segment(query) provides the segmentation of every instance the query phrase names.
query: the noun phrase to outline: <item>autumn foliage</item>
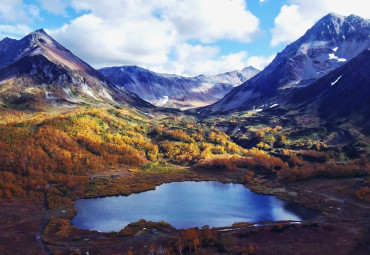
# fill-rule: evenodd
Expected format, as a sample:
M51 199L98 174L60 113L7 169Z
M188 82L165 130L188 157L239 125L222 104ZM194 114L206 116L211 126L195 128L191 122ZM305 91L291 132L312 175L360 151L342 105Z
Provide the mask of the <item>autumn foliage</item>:
M64 186L75 195L83 193L83 183L87 182L85 177L88 170L110 167L116 167L121 165L130 166L142 165L151 160L157 160L158 146L152 144L150 140L146 139L137 124L130 124L126 119L118 118L117 114L124 114L117 109L113 113L95 110L91 110L47 118L32 119L18 123L5 124L0 127L0 184L0 195L6 197L25 197L26 195L44 191L47 184L55 184L62 190Z
M364 157L347 164L329 163L307 163L303 166L299 167L297 166L287 169L282 170L277 173L278 177L281 181L286 181L291 182L304 180L316 177L333 178L341 178L356 177L365 176L370 174L370 164Z
M200 125L177 122L160 124L154 123L136 113L123 109L87 109L60 115L51 115L44 113L39 113L27 118L22 115L7 119L4 124L0 124L0 197L25 197L31 195L41 197L49 183L58 188L64 196L75 197L83 193L84 185L89 182L86 177L90 171L110 168L125 167L135 167L164 160L177 164L188 165L196 164L200 160L210 157L215 154L243 154L243 149L231 141L227 135L217 130L204 130ZM54 204L61 204L59 200ZM78 184L73 180L78 180Z
M244 169L253 171L262 174L269 174L281 169L288 167L288 164L283 162L280 158L272 156L263 151L256 149L252 149L245 152L245 156L229 156L227 155L219 157L214 157L200 161L197 167L201 168L219 170L237 171L239 169Z
M370 179L369 179L365 181L364 181L362 185L356 190L355 195L357 198L363 201L370 202Z
M287 148L289 141L281 132L283 128L281 126L262 128L252 134L260 141L258 147L247 150L233 142L228 135L211 126L186 122L174 118L154 121L143 115L126 109L99 109L79 109L66 114L54 115L39 113L33 115L17 114L4 115L5 119L0 122L0 197L12 198L31 197L41 198L46 192L50 193L50 202L54 207L65 203L63 197L74 198L82 195L92 187L114 185L109 182L105 184L89 180L89 173L103 169L130 168L138 168L155 163L168 162L174 164L193 167L195 169L208 169L212 171L223 171L240 172L240 179L244 182L250 182L257 174L276 176L282 181L297 181L317 177L344 177L363 176L369 174L370 165L365 157L345 164L332 162L332 155L325 151L318 151L326 146L321 142L306 141L311 149L294 151ZM123 183L116 182L119 191L124 193L130 188ZM277 142L279 147L285 147L278 152L273 147ZM361 197L368 191L364 188L357 197ZM90 190L88 194L96 194ZM109 195L109 192L101 194Z

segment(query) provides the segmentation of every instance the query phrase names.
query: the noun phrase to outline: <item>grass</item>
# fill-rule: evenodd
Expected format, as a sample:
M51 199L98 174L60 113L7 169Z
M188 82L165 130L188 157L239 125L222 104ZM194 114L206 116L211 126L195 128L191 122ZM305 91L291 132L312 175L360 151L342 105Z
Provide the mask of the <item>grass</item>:
M151 163L140 167L141 170L146 173L163 173L161 174L170 173L185 173L189 172L189 169L185 167L183 167L169 163L165 162L154 162L156 163Z

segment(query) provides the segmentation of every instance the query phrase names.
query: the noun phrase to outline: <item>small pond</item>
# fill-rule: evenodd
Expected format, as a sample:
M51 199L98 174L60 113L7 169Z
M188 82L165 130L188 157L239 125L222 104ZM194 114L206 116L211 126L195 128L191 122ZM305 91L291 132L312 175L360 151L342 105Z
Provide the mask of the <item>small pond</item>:
M286 220L300 221L315 217L318 213L293 203L281 200L276 197L257 194L252 192L240 184L226 184L211 181L201 182L176 182L160 185L153 190L127 196L119 196L89 199L80 199L75 202L77 214L72 223L75 227L103 232L119 231L130 223L143 219L154 221L165 221L179 229L208 225L214 227L229 226L236 222L252 222Z

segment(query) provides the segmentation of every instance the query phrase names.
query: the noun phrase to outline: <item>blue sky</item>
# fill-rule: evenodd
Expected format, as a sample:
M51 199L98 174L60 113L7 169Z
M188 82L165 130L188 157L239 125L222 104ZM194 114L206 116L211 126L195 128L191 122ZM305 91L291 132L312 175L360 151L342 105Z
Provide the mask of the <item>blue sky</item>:
M43 28L58 41L78 56L97 68L108 66L129 65L138 65L159 72L187 75L214 74L240 69L250 65L262 69L288 44L297 39L320 18L330 12L342 15L356 14L369 19L369 4L367 0L211 0L72 0L0 0L0 39L5 37L20 38L39 28Z

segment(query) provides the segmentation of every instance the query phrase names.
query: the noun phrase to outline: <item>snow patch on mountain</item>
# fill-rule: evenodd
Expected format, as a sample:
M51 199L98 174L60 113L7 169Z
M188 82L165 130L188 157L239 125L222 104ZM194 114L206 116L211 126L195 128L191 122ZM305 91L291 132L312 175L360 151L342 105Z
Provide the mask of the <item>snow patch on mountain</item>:
M103 89L99 91L99 95L111 101L115 101L114 100L107 90L105 88L101 88Z
M81 88L82 92L87 95L95 99L97 99L93 92L87 84L83 83L80 88Z
M331 86L335 85L342 77L344 75L342 75L338 77L335 81L331 83Z
M172 74L164 74L156 73L146 69L135 66L123 66L121 67L102 68L100 72L116 84L124 88L128 91L138 94L142 98L157 106L175 107L183 109L207 105L213 103L221 98L233 88L241 84L252 77L260 71L252 67L243 68L243 70L230 72L213 76L200 75L195 77L184 77Z
M211 83L201 83L199 87L192 88L191 91L197 93L207 92L209 90L215 85Z
M74 97L72 92L70 88L68 87L63 87L62 89L66 95L66 99L71 101Z
M52 97L52 92L46 90L45 93L45 99L48 100L56 100L57 98L53 96Z
M158 100L153 101L153 104L158 107L162 107L166 105L169 100L169 97L167 96L162 96L164 97Z
M278 106L278 104L276 103L272 105L271 104L270 108L274 108Z
M329 53L329 59L334 59L338 61L339 62L343 62L348 61L344 58L340 58L333 53Z
M286 47L282 52L278 53L274 60L262 71L255 76L239 86L230 91L226 96L211 106L204 108L201 112L206 115L212 112L225 112L235 110L246 110L250 109L257 104L265 104L273 100L280 99L283 94L289 93L287 90L309 86L319 79L348 62L362 52L370 47L370 20L353 15L346 17L334 14L328 14L321 19L300 38L296 41Z

